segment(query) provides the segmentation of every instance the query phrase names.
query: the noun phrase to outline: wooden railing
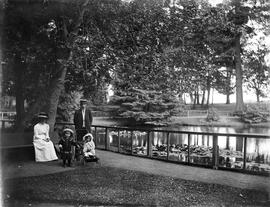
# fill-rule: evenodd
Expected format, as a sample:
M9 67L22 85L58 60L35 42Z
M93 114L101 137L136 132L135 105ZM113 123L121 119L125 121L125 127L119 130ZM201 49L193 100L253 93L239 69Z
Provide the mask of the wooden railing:
M223 169L270 176L270 135L260 134L226 133L198 132L190 131L182 131L167 130L143 128L93 125L92 130L97 148L125 154L170 162L183 164L200 166L217 169ZM56 127L61 129L65 126L74 127L72 123L65 123L56 123ZM256 144L258 145L254 151L250 153L250 147ZM260 146L264 151L259 150ZM2 120L2 126L5 125ZM234 144L230 144L233 140Z
M247 146L251 145L255 142L266 144L270 147L270 135L257 134L221 133L183 131L179 131L155 129L151 129L109 126L93 125L92 127L96 145L100 149L136 156L167 161L169 162L200 166L218 169L223 169L270 176L270 153L256 153L255 151L251 153L247 151ZM230 139L234 140L235 144L233 147L227 143ZM229 148L223 147L222 149L221 143L225 141ZM57 125L74 125L70 123L57 123Z
M11 119L13 119L15 117L16 113L17 112L0 112L0 120Z

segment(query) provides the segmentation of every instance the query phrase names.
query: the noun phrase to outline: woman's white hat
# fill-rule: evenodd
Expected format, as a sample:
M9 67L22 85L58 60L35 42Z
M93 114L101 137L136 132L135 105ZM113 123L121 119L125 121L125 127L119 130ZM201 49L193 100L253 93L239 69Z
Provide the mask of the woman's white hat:
M87 103L89 101L86 99L80 99L80 103Z
M69 129L70 128L66 128L62 131L64 132L68 131L69 132L73 134L74 134L73 130Z
M47 113L43 112L40 112L38 116L38 118L43 118L48 119L48 117Z
M86 133L88 134L84 135L83 140L84 141L88 138L86 137L91 137L92 141L93 139L93 135L90 133Z

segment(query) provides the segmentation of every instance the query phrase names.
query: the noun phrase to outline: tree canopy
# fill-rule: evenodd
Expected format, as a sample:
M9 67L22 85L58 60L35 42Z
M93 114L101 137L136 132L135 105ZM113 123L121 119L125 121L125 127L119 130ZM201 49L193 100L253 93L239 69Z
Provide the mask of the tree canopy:
M242 86L245 81L248 86L256 91L257 96L263 96L263 88L268 86L269 68L263 60L268 53L267 47L259 46L259 50L246 49L250 44L249 40L256 35L257 30L256 25L262 25L260 32L270 35L266 25L269 25L269 2L245 1L228 0L214 7L205 0L181 0L175 1L135 0L131 1L111 0L27 1L8 0L5 6L4 27L4 59L6 63L3 84L5 93L16 97L17 125L23 125L37 112L43 110L47 111L50 117L49 124L53 126L57 113L61 115L72 97L80 94L91 100L93 104L101 104L108 88L111 84L116 96L136 90L155 92L181 98L183 94L189 94L194 99L194 103L205 103L209 104L210 89L214 88L228 96L236 89L237 103L235 111L244 111ZM143 101L143 96L137 96L136 102ZM29 108L24 108L25 100L28 104ZM236 80L235 85L232 81L234 76ZM68 110L74 110L75 105Z

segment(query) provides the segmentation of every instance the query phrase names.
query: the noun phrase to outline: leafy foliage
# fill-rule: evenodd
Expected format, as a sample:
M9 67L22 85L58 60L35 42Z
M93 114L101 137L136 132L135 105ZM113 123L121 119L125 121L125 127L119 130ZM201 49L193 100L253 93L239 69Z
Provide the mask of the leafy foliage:
M212 107L208 110L208 111L206 119L208 122L217 121L221 118L220 117L218 113L217 109L216 109Z
M247 105L245 112L241 115L241 119L243 122L250 123L255 123L266 122L270 116L270 109L268 105L264 104L258 104L256 105Z
M270 51L269 50L266 46L261 44L258 42L256 43L255 44L255 50L246 50L245 52L246 58L244 59L245 71L245 76L244 80L247 84L247 88L250 90L254 90L257 97L257 102L261 101L260 100L260 97L266 97L267 90L269 90L270 79L269 75L269 65L268 67L265 61L266 54ZM264 42L263 40L260 42Z
M181 107L175 95L171 93L167 92L168 93L163 93L156 91L145 90L133 88L126 92L118 93L118 95L113 97L109 104L116 104L121 106L118 112L120 117L129 119L133 122L138 123L157 122L164 121L174 114L176 109Z
M260 53L243 53L243 47L249 44L247 40L255 34L255 27L249 24L249 20L260 22L267 27L268 3L259 3L251 0L245 1L228 1L213 8L207 1L184 0L172 1L136 0L128 2L124 1L98 0L70 0L66 2L51 2L44 4L39 3L24 4L8 3L6 10L5 27L5 50L4 54L9 71L5 70L4 91L8 94L15 94L18 88L22 89L23 97L17 97L26 100L29 105L28 114L31 109L36 112L44 108L50 111L57 111L53 107L53 101L60 102L57 115L66 121L71 115L65 113L65 109L70 112L74 104L74 94L78 93L83 95L97 105L104 103L107 89L111 83L115 94L113 102L120 105L123 110L120 114L126 117L134 117L136 121L157 120L166 118L178 110L176 105L182 103L174 97L181 98L184 93L194 93L198 95L202 91L208 91L208 98L211 86L224 94L231 94L234 88L230 78L236 76L237 95L241 103L242 77L241 61L245 59L246 69L245 79L251 88L254 82L266 85L268 75L259 71L266 71L265 67L257 67ZM224 66L226 71L219 70Z

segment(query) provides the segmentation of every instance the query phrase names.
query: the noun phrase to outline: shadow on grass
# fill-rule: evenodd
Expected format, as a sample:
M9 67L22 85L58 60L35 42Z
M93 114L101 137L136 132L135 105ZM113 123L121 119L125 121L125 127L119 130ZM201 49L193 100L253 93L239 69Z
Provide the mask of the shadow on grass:
M5 206L13 206L12 203L20 202L25 203L38 202L64 203L68 205L103 205L126 206L189 206L193 205L206 206L266 206L270 203L264 203L268 198L268 194L265 192L235 188L216 184L207 184L194 181L188 181L175 178L115 168L99 166L91 167L87 166L70 171L43 176L9 179L5 181L3 194Z

